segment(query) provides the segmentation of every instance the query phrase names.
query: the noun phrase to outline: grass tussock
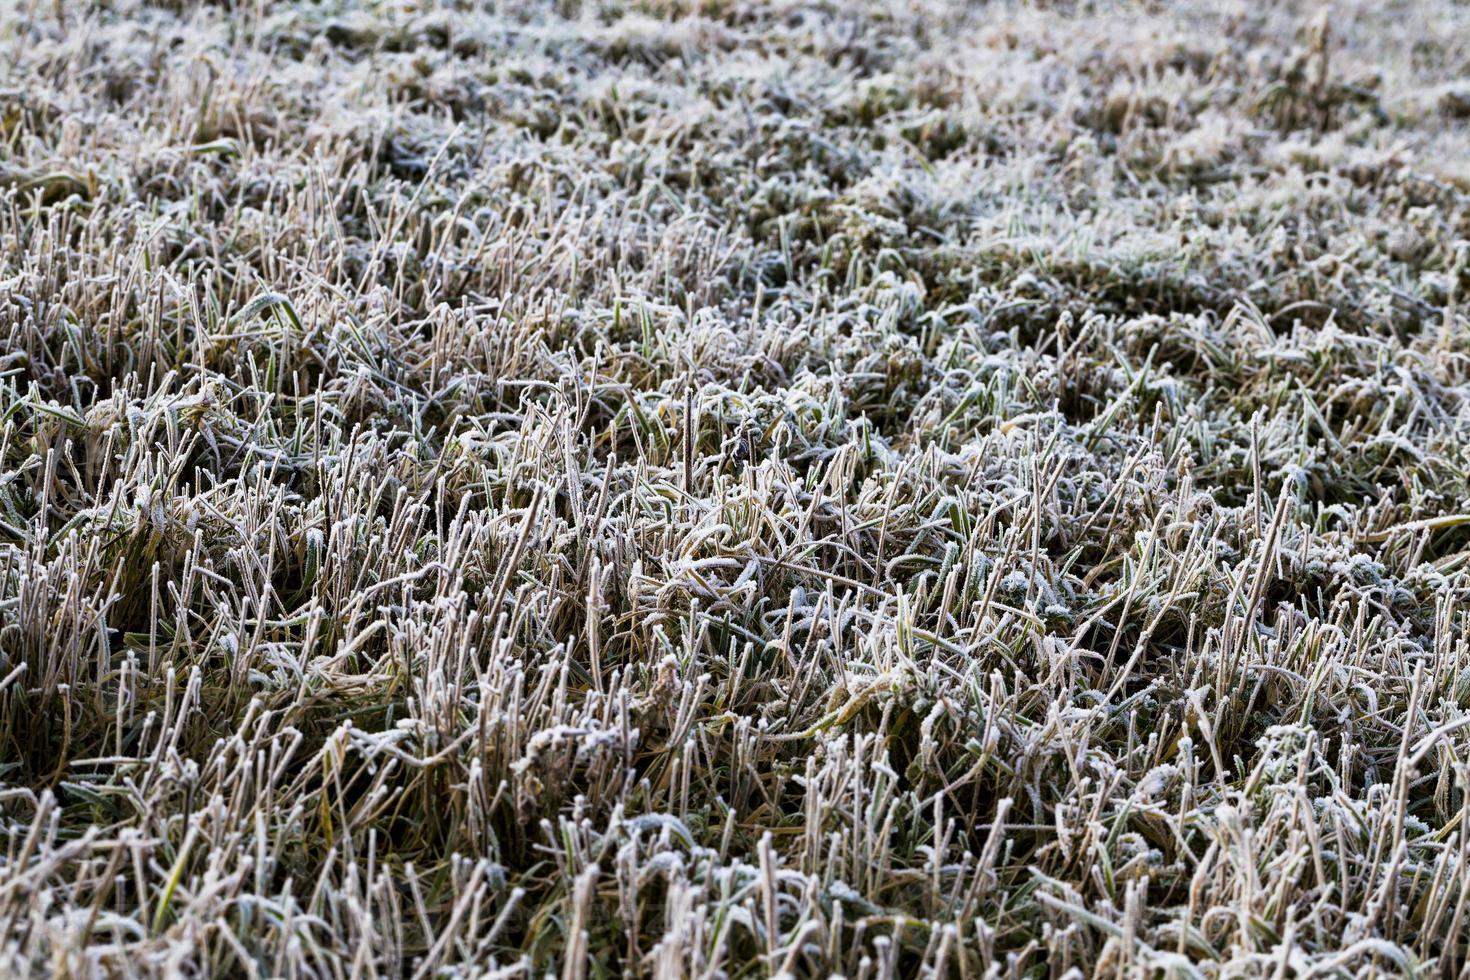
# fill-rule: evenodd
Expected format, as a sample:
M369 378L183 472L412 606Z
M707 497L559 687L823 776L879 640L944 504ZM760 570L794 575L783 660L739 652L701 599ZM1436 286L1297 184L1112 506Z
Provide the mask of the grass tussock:
M1470 168L1470 11L1455 4L1219 5L696 2L44 3L0 2L0 974L348 977L515 976L1348 977L1461 975L1470 961Z

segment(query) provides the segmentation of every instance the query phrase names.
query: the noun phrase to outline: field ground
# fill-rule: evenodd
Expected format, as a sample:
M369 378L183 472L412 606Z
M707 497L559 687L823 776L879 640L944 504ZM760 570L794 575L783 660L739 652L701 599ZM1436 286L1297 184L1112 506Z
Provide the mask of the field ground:
M0 0L0 973L81 976L960 976L1384 977L1465 975L1470 937L1470 7L1456 2L970 5L932 0L81 4Z

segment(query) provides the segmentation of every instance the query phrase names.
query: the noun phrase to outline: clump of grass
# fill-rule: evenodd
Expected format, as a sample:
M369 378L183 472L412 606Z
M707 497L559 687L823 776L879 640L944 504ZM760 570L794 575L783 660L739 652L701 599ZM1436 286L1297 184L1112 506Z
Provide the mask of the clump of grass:
M0 973L275 976L1452 976L1467 966L1470 527L1470 178L1454 169L1467 143L1450 94L1470 41L1463 9L1431 2L1435 26L1352 2L1317 20L1289 7L962 8L930 1L833 5L658 2L342 5L10 4L0 32Z

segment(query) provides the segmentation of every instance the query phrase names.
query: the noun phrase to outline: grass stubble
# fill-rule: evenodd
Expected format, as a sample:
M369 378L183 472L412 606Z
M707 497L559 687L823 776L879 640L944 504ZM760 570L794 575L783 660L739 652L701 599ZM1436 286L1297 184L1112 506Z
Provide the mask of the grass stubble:
M5 975L526 976L1356 977L1464 975L1470 950L1470 634L1470 87L1470 9L1452 2L1178 6L779 2L59 4L6 1L0 19L0 966Z

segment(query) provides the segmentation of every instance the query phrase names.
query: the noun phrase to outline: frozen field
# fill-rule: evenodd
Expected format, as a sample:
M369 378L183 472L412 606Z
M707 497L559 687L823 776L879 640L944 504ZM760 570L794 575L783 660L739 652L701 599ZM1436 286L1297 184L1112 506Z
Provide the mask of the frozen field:
M7 976L470 977L1374 977L1462 975L1470 951L1470 7L1452 0L1270 4L839 2L52 3L0 0L0 973Z

